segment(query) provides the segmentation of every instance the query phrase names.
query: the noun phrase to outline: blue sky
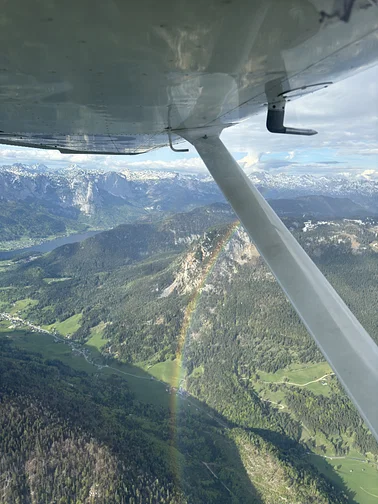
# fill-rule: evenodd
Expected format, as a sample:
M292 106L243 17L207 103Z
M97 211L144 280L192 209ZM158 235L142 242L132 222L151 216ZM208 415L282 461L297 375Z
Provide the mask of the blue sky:
M265 113L255 116L223 132L222 139L232 153L243 165L247 172L265 170L275 173L284 172L288 173L343 174L353 176L378 177L378 66L376 66L318 92L290 103L287 108L285 123L291 126L317 129L319 134L312 137L303 137L271 134L265 130ZM18 162L29 164L42 163L52 168L62 168L74 163L85 168L142 170L146 169L178 171L193 173L206 173L205 167L191 146L188 153L175 153L166 148L136 157L77 155L63 155L56 151L52 151L5 146L0 146L0 164L10 164Z

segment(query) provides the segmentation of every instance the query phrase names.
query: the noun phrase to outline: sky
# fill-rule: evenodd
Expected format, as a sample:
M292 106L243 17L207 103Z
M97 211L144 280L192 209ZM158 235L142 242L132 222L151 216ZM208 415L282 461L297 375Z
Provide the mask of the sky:
M243 122L224 131L221 137L226 146L248 172L265 170L271 173L279 173L360 176L368 178L378 178L378 65L315 93L289 103L286 108L285 124L294 127L310 128L319 131L318 135L306 137L272 134L265 129L265 112L250 118ZM206 168L192 146L188 145L189 153L174 153L168 147L135 157L105 156L80 154L76 155L63 155L56 151L6 146L0 146L0 165L18 163L32 164L41 163L53 168L64 168L74 163L83 168L93 169L114 170L165 170L206 175Z

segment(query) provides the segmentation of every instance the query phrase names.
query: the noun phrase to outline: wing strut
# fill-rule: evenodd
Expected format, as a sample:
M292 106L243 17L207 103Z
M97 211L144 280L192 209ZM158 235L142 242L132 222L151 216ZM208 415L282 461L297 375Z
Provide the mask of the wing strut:
M226 198L230 203L262 256L332 368L374 435L378 441L378 347L323 275L254 186L220 140L218 132L198 135L198 130L183 130L176 132L192 143Z

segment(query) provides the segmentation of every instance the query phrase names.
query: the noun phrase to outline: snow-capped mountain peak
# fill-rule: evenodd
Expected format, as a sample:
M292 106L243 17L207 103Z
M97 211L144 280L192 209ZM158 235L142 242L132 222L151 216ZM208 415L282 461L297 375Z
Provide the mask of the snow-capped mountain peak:
M89 170L83 169L76 165L72 165L66 170L52 170L44 165L28 165L17 164L0 167L0 198L4 200L13 200L30 198L47 199L63 206L73 206L88 214L105 205L119 204L123 201L141 208L155 208L178 211L183 210L188 206L198 206L224 200L211 177L182 174L178 172L152 171L133 171L129 170L117 171ZM378 200L378 180L376 171L369 170L356 177L342 175L330 176L309 174L295 175L286 173L252 172L249 177L266 198L275 199L312 195L319 195L348 198L367 209L376 209Z

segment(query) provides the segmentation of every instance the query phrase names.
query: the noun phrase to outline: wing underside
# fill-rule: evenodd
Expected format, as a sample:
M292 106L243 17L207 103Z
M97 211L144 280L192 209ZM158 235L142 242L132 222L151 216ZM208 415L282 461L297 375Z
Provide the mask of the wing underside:
M330 2L319 0L238 0L231 2L184 0L180 2L143 0L137 2L109 1L39 1L29 10L23 0L13 0L2 7L0 71L0 143L54 149L66 152L137 154L168 144L167 129L201 128L216 124L231 125L263 110L269 93L279 80L281 90L287 93L298 89L293 98L316 89L319 83L332 82L375 61L378 53L378 10L374 1L334 2L336 7L330 8Z

